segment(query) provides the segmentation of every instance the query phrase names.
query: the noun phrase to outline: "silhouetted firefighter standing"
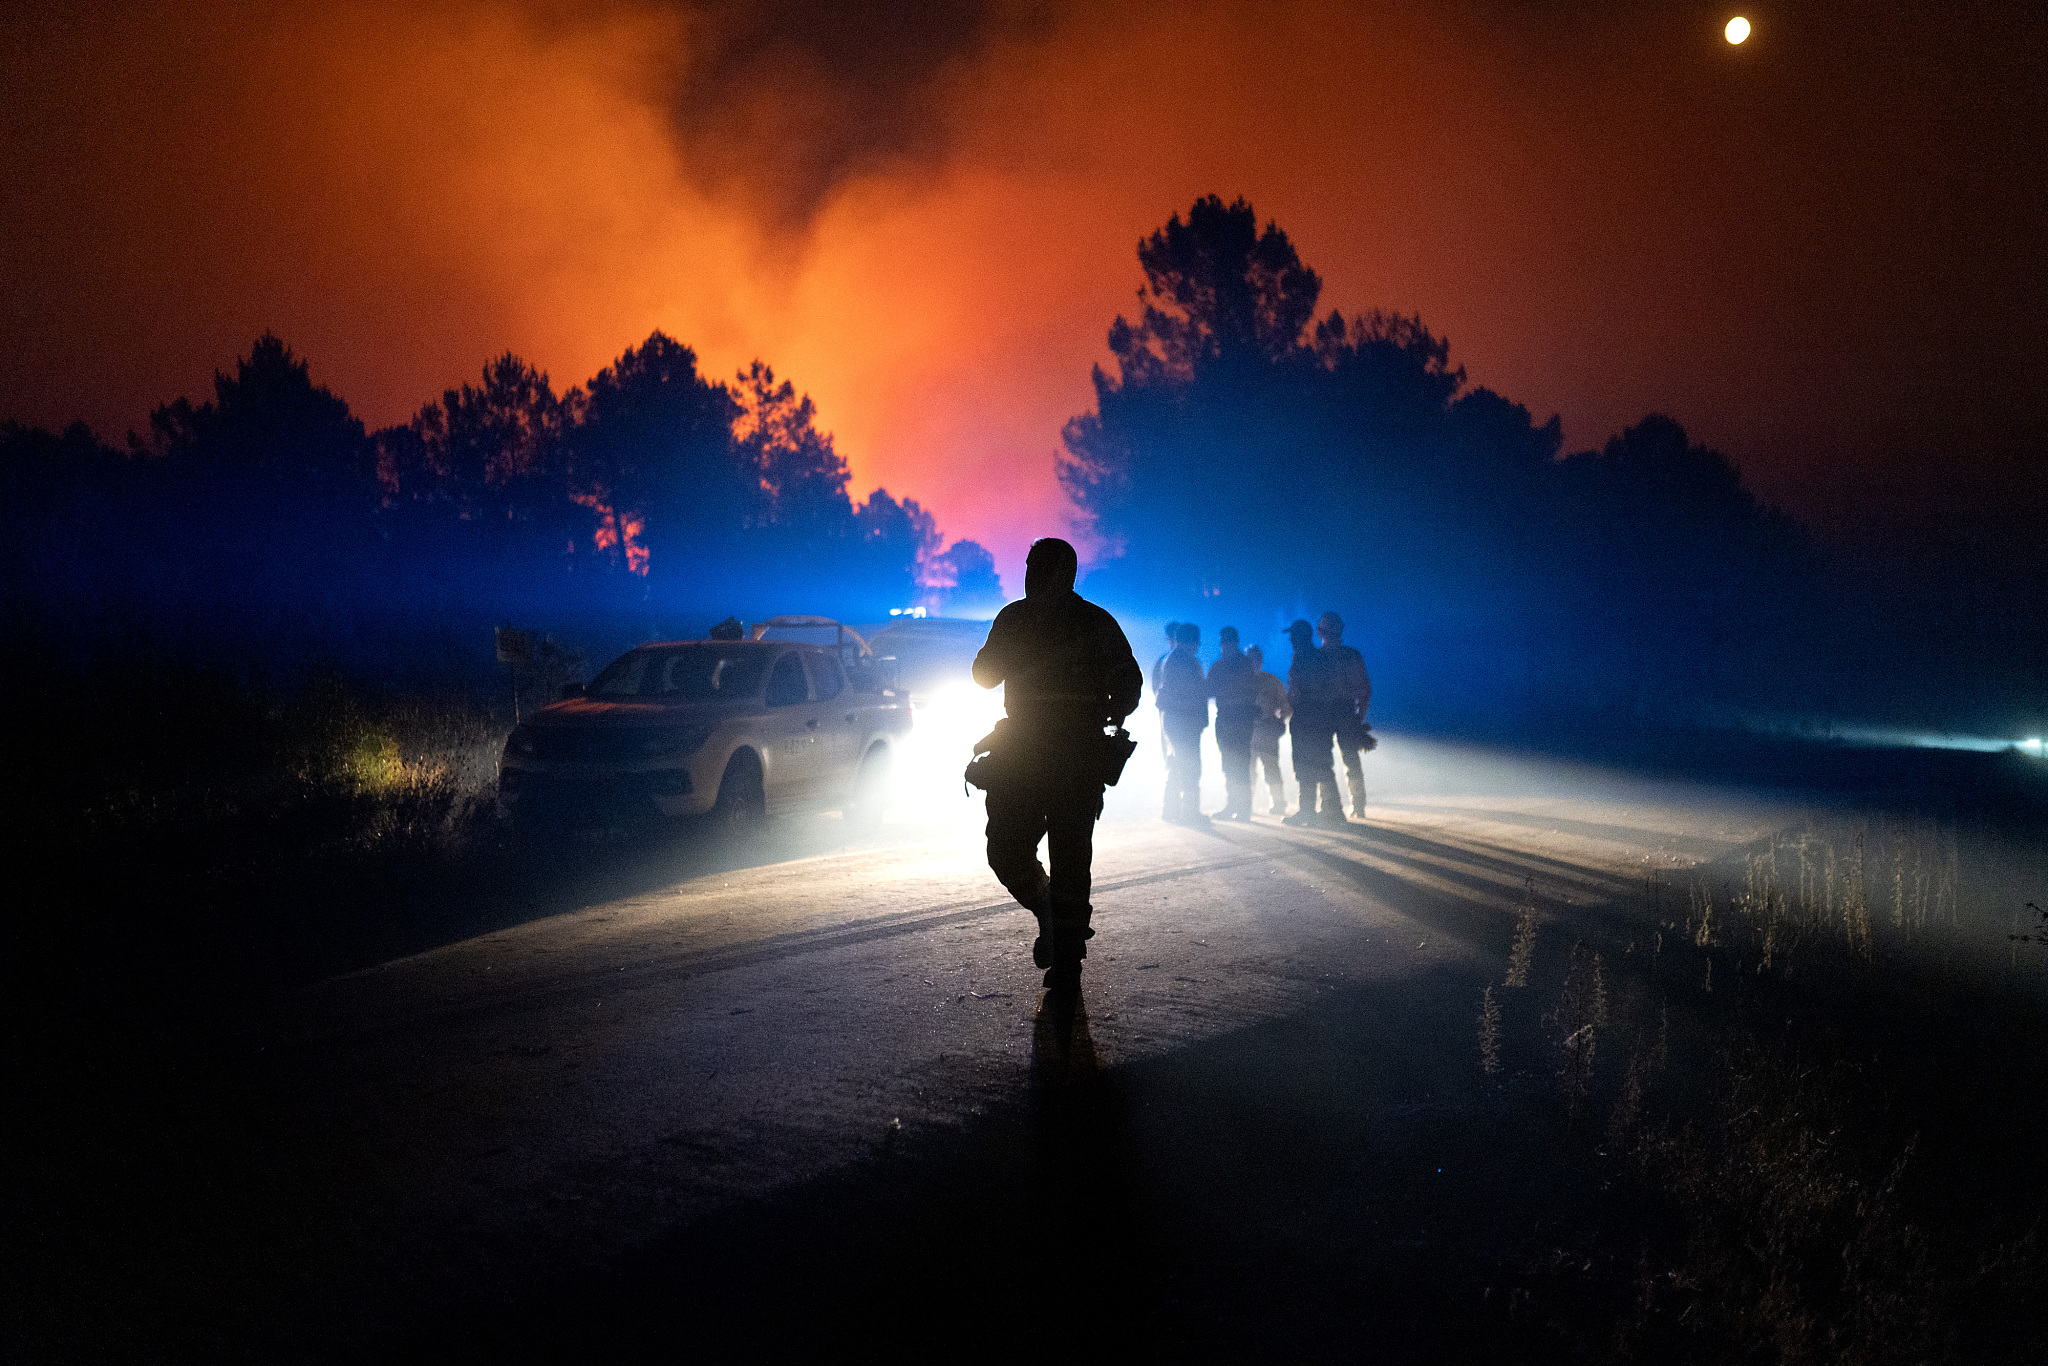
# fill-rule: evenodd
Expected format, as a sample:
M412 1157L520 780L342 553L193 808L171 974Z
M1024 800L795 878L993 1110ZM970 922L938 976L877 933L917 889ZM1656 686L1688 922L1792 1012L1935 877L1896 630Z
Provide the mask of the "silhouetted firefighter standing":
M1123 632L1107 612L1074 593L1077 554L1067 541L1049 538L1034 542L1026 559L1026 596L1000 611L973 666L973 677L983 688L1005 687L1006 719L978 745L967 779L986 790L988 862L995 875L1040 924L1032 955L1050 992L1068 997L1076 993L1093 911L1089 901L1093 827L1102 810L1104 786L1115 783L1135 745L1121 729L1107 735L1138 706L1144 679ZM1040 840L1046 840L1050 874L1037 856Z
M1343 643L1344 622L1335 611L1326 611L1318 620L1317 629L1322 641L1319 653L1325 661L1331 693L1332 717L1337 746L1347 772L1351 801L1350 817L1361 820L1365 818L1366 790L1362 760L1364 754L1377 746L1365 717L1373 689L1360 651Z
M1223 819L1249 822L1252 818L1252 737L1258 716L1258 671L1239 647L1239 631L1228 625L1220 633L1221 650L1217 659L1210 665L1207 677L1208 689L1216 704L1216 733L1226 787L1226 806L1220 814Z
M1285 818L1286 813L1284 779L1280 766L1278 746L1292 712L1285 684L1277 675L1265 671L1262 647L1254 645L1244 652L1256 676L1256 709L1251 748L1254 768L1251 773L1255 787L1262 768L1264 781L1270 788L1273 815Z
M1175 648L1156 665L1152 682L1156 704L1161 714L1166 747L1167 781L1161 819L1171 822L1198 825L1205 824L1208 818L1200 811L1201 736L1208 726L1210 690L1198 656L1200 633L1198 625L1183 622L1177 625Z
M1331 660L1314 645L1314 628L1304 620L1297 620L1287 629L1294 651L1288 675L1288 694L1293 713L1290 724L1294 770L1299 788L1297 813L1285 819L1290 825L1347 827L1332 765L1332 751L1338 725L1338 683L1331 675Z

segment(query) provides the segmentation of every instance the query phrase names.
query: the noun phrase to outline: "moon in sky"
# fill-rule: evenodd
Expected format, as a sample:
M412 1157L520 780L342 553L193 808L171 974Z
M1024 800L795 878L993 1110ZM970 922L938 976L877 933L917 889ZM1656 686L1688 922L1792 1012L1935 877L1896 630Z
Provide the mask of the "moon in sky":
M1745 17L1737 16L1729 20L1725 28L1726 39L1731 44L1738 45L1744 42L1750 33L1751 27L1750 23Z

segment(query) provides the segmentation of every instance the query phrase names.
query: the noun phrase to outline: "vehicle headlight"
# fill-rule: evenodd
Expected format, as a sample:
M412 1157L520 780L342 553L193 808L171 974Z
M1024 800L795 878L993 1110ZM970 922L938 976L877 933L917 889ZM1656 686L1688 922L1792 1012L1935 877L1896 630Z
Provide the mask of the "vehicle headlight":
M506 746L507 752L525 757L532 757L536 751L535 739L531 728L525 725L516 726L508 738Z
M682 757L694 753L706 743L711 733L711 727L691 726L660 731L643 740L641 748L644 757L657 759Z

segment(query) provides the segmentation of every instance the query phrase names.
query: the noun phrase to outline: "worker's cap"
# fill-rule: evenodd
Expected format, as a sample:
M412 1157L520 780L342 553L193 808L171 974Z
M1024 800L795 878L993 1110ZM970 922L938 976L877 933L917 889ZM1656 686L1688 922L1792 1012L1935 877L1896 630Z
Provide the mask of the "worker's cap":
M1287 635L1294 640L1300 640L1313 637L1315 630L1306 620L1298 619L1287 628Z

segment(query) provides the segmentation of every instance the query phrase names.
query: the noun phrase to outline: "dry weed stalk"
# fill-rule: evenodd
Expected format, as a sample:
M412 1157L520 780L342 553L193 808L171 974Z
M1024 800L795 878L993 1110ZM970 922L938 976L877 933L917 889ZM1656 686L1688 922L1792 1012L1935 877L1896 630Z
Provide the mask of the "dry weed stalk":
M1904 863L1903 851L1898 841L1893 840L1891 851L1893 897L1892 924L1895 929L1903 930L1907 927Z
M1747 886L1737 906L1760 930L1762 956L1761 969L1771 968L1779 943L1784 897L1776 878L1775 841L1770 854L1751 856L1747 861Z
M1482 1070L1490 1076L1501 1072L1500 1052L1501 1008L1490 984L1484 991L1478 1025L1480 1053Z
M1567 1100L1575 1112L1591 1091L1598 1034L1608 1023L1608 1003L1603 962L1599 954L1583 941L1575 941L1571 951L1563 990L1550 1022L1562 1035L1564 1059L1558 1075Z
M1640 1029L1633 1043L1623 1081L1612 1112L1610 1128L1616 1143L1623 1143L1632 1137L1642 1118L1649 1091L1668 1063L1669 1047L1668 1004L1660 1009L1660 1026L1654 1040L1647 1040Z
M1535 890L1532 877L1526 881L1524 899L1519 913L1504 985L1516 988L1527 987L1538 928Z
M1692 931L1695 946L1703 948L1710 947L1714 941L1713 910L1711 895L1700 881L1694 879L1689 892L1690 911L1688 924Z
M1832 924L1836 914L1837 857L1834 845L1830 841L1825 852L1824 891L1823 913L1825 922Z
M1852 952L1868 961L1874 949L1874 927L1869 912L1866 878L1865 837L1859 830L1853 842L1853 856L1850 867L1843 917L1846 937Z

